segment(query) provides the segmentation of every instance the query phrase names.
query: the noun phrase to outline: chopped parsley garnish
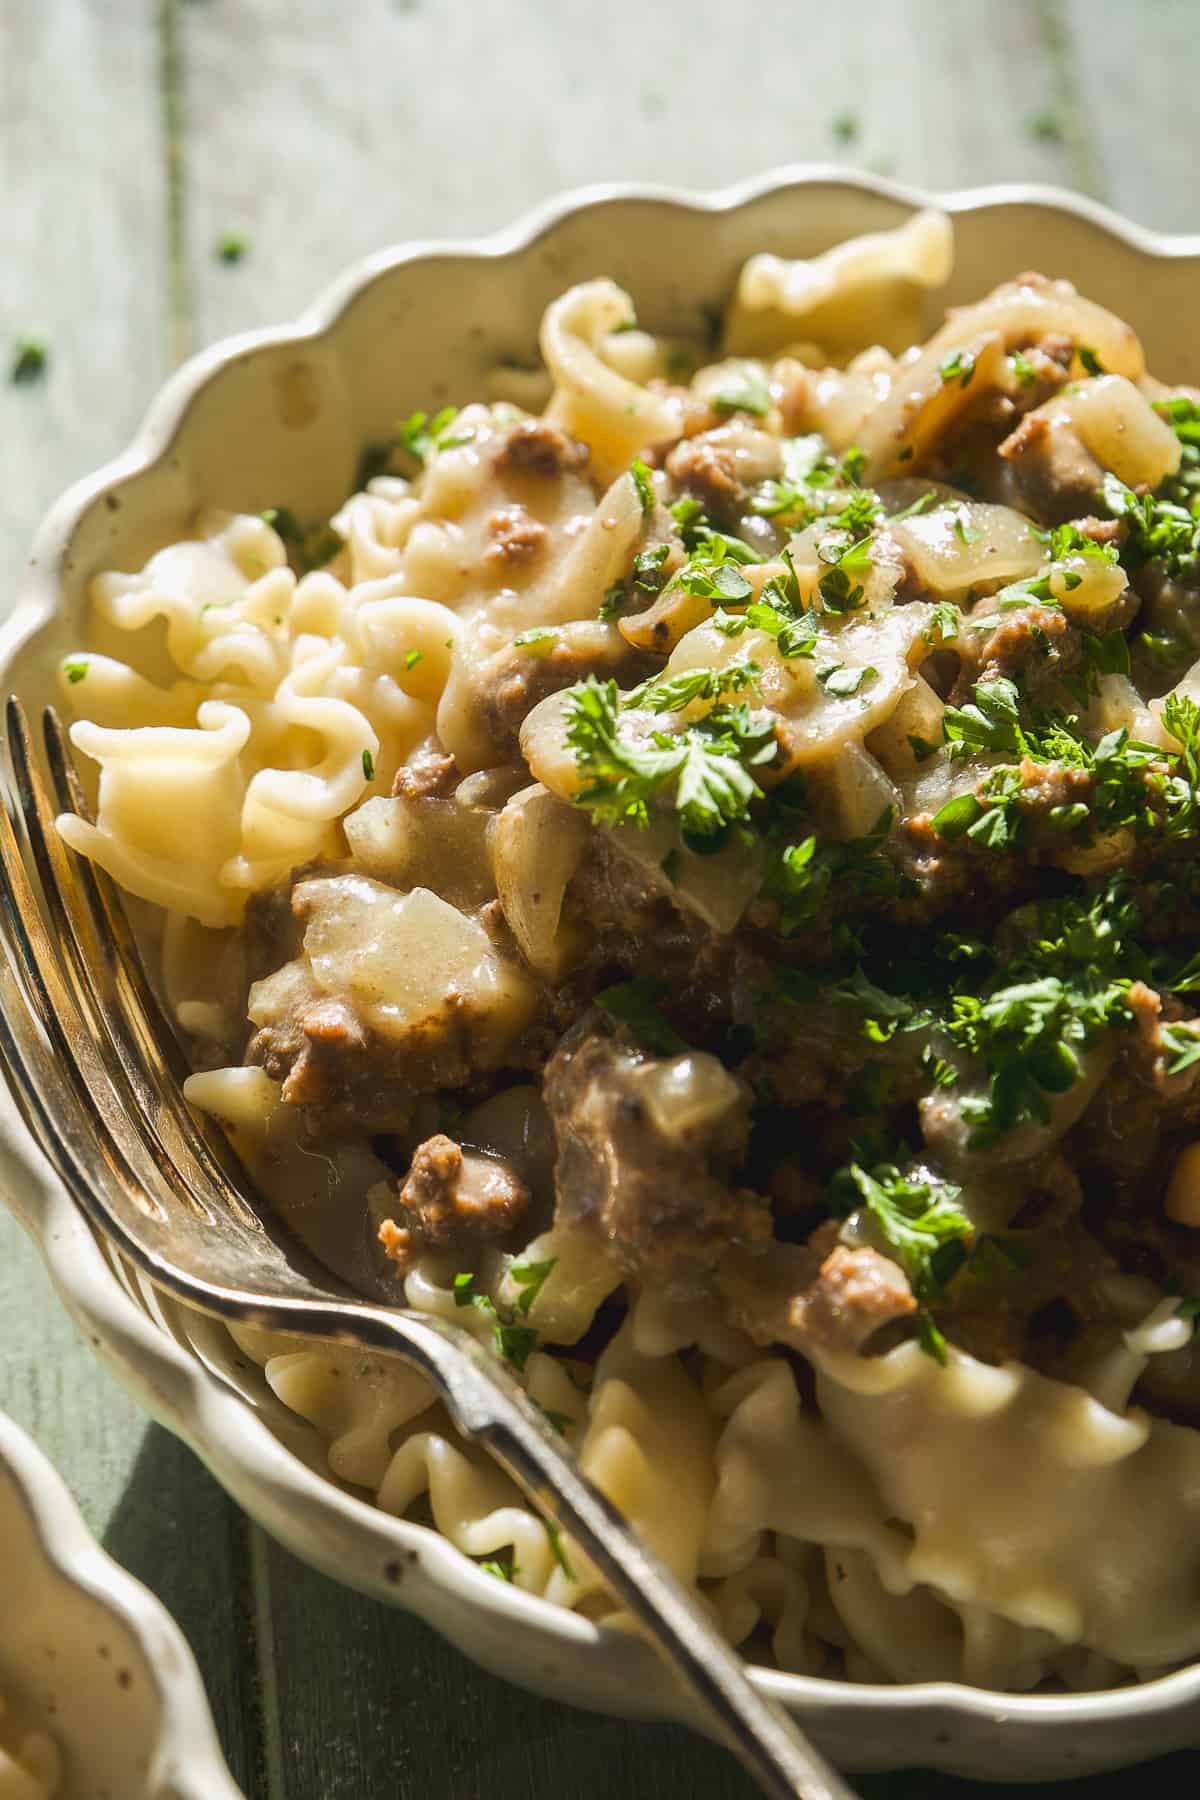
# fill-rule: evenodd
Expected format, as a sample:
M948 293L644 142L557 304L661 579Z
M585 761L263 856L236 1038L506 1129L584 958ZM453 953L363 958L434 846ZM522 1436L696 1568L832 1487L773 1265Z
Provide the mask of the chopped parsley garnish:
M840 906L867 906L898 895L900 879L894 864L883 851L894 818L894 808L887 808L869 833L855 840L821 842L815 834L799 837L784 816L773 821L767 832L768 856L762 889L763 897L775 902L779 910L778 929L783 936L792 936L822 917L835 897ZM775 789L771 800L777 806L782 789Z
M825 608L832 613L853 612L862 606L865 596L863 582L873 566L870 550L870 533L857 537L839 529L824 538L817 547L818 558L826 567L826 573L819 579L818 590Z
M839 698L850 697L856 694L861 687L877 677L878 671L872 667L854 667L838 664L817 670L817 679L827 694Z
M362 752L362 769L365 780L369 782L373 781L375 772L374 757L369 749L364 748Z
M653 514L656 504L656 497L650 470L642 458L633 458L630 470L643 515L648 517Z
M622 694L621 711L637 709L660 713L680 712L697 701L714 700L753 685L761 671L756 663L748 661L717 669L706 667L683 671L673 676L662 675L651 678Z
M943 601L934 604L930 621L923 634L926 643L945 642L958 638L961 621L961 612L957 605Z
M1011 357L1013 374L1019 386L1024 387L1032 386L1037 381L1037 372L1022 351L1018 350Z
M512 1364L520 1374L524 1372L529 1356L538 1343L538 1332L531 1327L501 1321L496 1324L494 1331L494 1341L501 1356Z
M1166 1071L1169 1076L1179 1074L1200 1060L1200 1036L1184 1023L1164 1024L1161 1032L1162 1040L1171 1054Z
M14 348L9 377L11 384L16 386L31 385L44 378L48 365L48 350L45 341L31 337L24 337L17 340Z
M606 622L611 621L620 615L626 604L628 596L624 583L616 583L606 590L598 608L597 615L598 619Z
M554 1558L564 1575L570 1580L576 1580L574 1572L567 1558L561 1539L561 1531L556 1525L544 1520L544 1524Z
M1139 496L1110 472L1105 472L1100 496L1109 513L1123 521L1127 529L1124 557L1135 570L1149 561L1161 564L1165 575L1184 584L1195 583L1200 576L1200 518L1194 515L1189 504L1154 494Z
M614 681L602 682L592 675L568 691L566 702L567 737L584 783L575 800L601 825L648 824L650 803L668 783L675 783L674 807L684 842L695 851L717 847L730 823L746 818L750 803L762 793L749 770L775 759L777 747L771 722L754 718L746 704L717 703L708 714L679 733L630 728L626 723L630 702L643 709L656 686L670 694L671 684L650 683L622 698ZM734 665L742 673L703 671L704 680L739 685L750 679L750 665Z
M1111 1029L1130 1029L1134 1019L1128 1003L1131 929L1137 918L1118 877L1088 903L1071 897L1022 908L1007 921L1003 965L978 993L953 993L946 1027L955 1044L979 1059L987 1078L987 1093L962 1099L963 1118L971 1125L970 1147L987 1149L1024 1120L1044 1124L1050 1117L1047 1096L1067 1092L1082 1076L1082 1055Z
M596 1003L612 1017L627 1027L642 1048L656 1055L673 1056L683 1053L688 1049L687 1043L666 1020L660 1009L660 1002L665 991L662 985L650 978L637 978L601 990L596 996Z
M84 659L66 661L63 666L66 677L70 684L74 685L84 680L88 672L88 661Z
M550 1258L540 1262L511 1265L508 1271L509 1277L521 1290L516 1305L516 1312L522 1316L527 1316L540 1294L546 1280L556 1265L558 1258Z
M972 1223L957 1205L962 1189L925 1173L918 1180L908 1177L894 1164L881 1164L869 1169L854 1161L834 1175L830 1190L831 1204L842 1215L861 1207L869 1213L888 1248L907 1273L915 1296L924 1300L938 1297L943 1287L933 1259L941 1246L954 1240L969 1240L973 1231Z
M1077 345L1076 353L1080 362L1089 377L1098 377L1107 373L1094 349L1083 345Z
M457 447L471 441L473 433L453 430L454 423L458 416L458 408L448 405L431 416L421 410L413 412L398 428L397 442L423 464L434 451L442 451Z
M405 653L404 666L407 672L412 670L424 659L424 652L418 648L411 648Z
M644 550L635 557L633 567L633 579L636 586L650 593L657 593L663 582L662 567L670 553L670 544L663 543Z
M917 1341L921 1350L944 1367L948 1361L948 1345L944 1335L933 1316L927 1308L921 1308L918 1315Z
M529 655L544 656L549 655L559 637L556 628L545 626L536 626L516 635L512 641L512 647Z
M955 350L939 364L939 374L944 385L956 380L963 390L970 384L976 369L976 357L970 352L961 348Z
M721 416L743 411L762 418L770 411L771 397L766 372L760 363L745 361L737 364L727 373L725 384L711 399L711 408Z
M494 1577L512 1584L519 1570L512 1559L487 1559L480 1562L478 1566L482 1571Z

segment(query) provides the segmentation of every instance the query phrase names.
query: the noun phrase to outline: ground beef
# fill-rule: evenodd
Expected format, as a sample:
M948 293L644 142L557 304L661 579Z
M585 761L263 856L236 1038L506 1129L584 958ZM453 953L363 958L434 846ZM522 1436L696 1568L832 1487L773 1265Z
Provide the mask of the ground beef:
M893 911L898 923L922 924L943 918L952 909L958 909L965 929L984 931L1005 911L1020 902L1029 886L1029 869L1021 860L1003 855L964 836L949 842L934 829L932 814L925 812L905 817L894 830L888 845L908 892L894 904Z
M861 1353L883 1326L911 1317L918 1309L908 1280L900 1266L869 1247L850 1248L838 1242L825 1257L813 1282L793 1296L789 1309L790 1342L803 1349L807 1340L816 1346L844 1352Z
M706 435L684 440L671 451L666 460L667 471L683 490L699 501L709 517L727 524L735 521L746 508L749 494L737 475L736 457L732 448L713 444Z
M432 798L448 798L453 792L460 777L455 758L441 749L433 739L414 750L407 763L397 770L391 789L392 797L412 800Z
M1083 655L1083 633L1060 609L1033 603L1000 615L1000 621L985 637L981 630L964 634L972 653L964 655L949 700L952 705L966 704L976 683L1002 677L1017 681L1029 698L1035 701L1047 698L1060 682L1078 669ZM1096 630L1111 629L1108 618L1091 625Z
M484 1049L476 1013L449 1000L440 1014L398 1038L382 1035L363 1023L349 1002L317 990L301 964L294 964L295 977L278 1017L263 1020L249 1042L245 1058L281 1083L284 1102L303 1108L308 1135L315 1140L405 1131L418 1097L444 1089L460 1089L473 1098L482 1098L494 1083L497 1071L538 1067L542 1047L531 1030L501 1055Z
M629 686L661 668L661 662L631 648L615 629L595 621L595 631L559 634L554 642L533 647L509 646L498 651L480 667L476 680L479 702L490 735L499 753L507 754L517 747L520 727L529 711L541 700L592 675L617 679L622 686Z
M493 467L501 475L523 475L550 478L585 469L591 456L588 445L568 436L552 423L539 418L527 418L515 423L508 431L493 455Z
M680 441L665 458L665 469L679 489L698 500L710 518L727 527L735 527L749 507L750 485L780 472L779 441L746 421L735 421Z
M771 1238L771 1213L765 1197L732 1184L731 1175L745 1150L750 1107L749 1091L700 1057L693 1058L696 1092L716 1090L711 1107L696 1105L687 1124L671 1130L654 1098L654 1078L664 1063L646 1056L596 1018L570 1033L545 1069L544 1094L554 1126L558 1150L555 1174L558 1222L597 1231L626 1272L680 1288L699 1287L730 1246L761 1247Z
M388 1257L404 1270L425 1250L454 1253L460 1260L469 1259L483 1247L495 1245L510 1237L527 1212L531 1194L522 1180L505 1160L466 1150L442 1133L425 1140L415 1152L406 1178L399 1187L397 1219L385 1221L378 1235Z
M1060 524L1092 513L1103 483L1103 469L1065 418L1052 422L1044 413L1034 412L1024 416L1015 431L998 446L997 454L1008 466L1014 494L1010 503L1045 525Z
M528 562L538 555L545 546L548 536L546 527L525 508L516 503L499 510L489 519L487 528L491 543L484 553L484 561L492 565L511 566Z

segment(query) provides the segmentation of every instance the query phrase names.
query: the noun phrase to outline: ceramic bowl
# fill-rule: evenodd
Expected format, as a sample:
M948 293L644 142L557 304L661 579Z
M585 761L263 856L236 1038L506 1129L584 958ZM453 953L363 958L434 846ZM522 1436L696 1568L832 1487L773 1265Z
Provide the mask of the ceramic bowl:
M0 1693L26 1728L51 1735L63 1758L63 1781L58 1800L242 1800L222 1757L198 1671L183 1635L155 1596L107 1556L93 1540L61 1478L34 1443L6 1417L0 1414Z
M930 298L930 315L1030 266L1067 278L1134 324L1155 367L1187 382L1200 381L1200 341L1192 324L1200 274L1200 241L1156 236L1089 202L1045 188L997 188L936 196L831 169L790 170L708 197L647 187L595 189L569 196L497 236L472 243L425 244L384 252L352 268L295 324L226 341L196 356L165 386L128 453L66 493L40 529L17 610L0 633L0 684L35 705L49 696L54 659L81 638L87 578L104 566L127 567L204 504L254 511L285 499L301 516L328 517L350 488L361 446L387 435L399 415L476 395L498 359L533 360L542 307L569 283L604 272L629 289L650 329L698 331L708 310L727 301L739 264L756 250L806 256L859 233L897 225L920 206L942 205L956 221L956 267L948 290ZM36 1157L9 1108L0 1153L9 1198L40 1244L64 1302L151 1414L186 1439L248 1512L300 1556L352 1586L415 1610L478 1661L531 1688L580 1705L630 1715L684 1718L681 1702L647 1650L483 1574L428 1528L389 1517L324 1475L316 1435L277 1404L219 1327L149 1293L109 1258ZM1046 1779L1115 1767L1200 1741L1200 1667L1143 1686L1095 1695L1005 1696L948 1684L882 1687L837 1683L762 1670L756 1677L797 1714L831 1758L853 1771L920 1764L983 1778Z

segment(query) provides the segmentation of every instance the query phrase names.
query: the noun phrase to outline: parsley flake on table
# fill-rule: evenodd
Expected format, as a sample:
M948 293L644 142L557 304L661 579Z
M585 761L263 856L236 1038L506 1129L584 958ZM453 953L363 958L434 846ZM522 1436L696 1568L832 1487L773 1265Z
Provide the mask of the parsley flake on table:
M33 385L43 379L47 371L49 358L47 346L43 340L32 337L19 338L14 347L9 376L10 383L15 386Z

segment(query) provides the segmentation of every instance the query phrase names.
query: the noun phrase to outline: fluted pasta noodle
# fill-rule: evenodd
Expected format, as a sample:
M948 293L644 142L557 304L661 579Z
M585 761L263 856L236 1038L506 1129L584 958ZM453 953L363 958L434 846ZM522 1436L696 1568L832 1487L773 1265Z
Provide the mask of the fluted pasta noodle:
M933 213L807 262L756 257L742 274L719 361L634 319L634 297L602 278L569 290L543 319L544 371L498 371L484 402L411 415L325 529L289 514L204 513L139 567L94 577L92 635L59 666L75 746L97 772L95 818L64 818L62 835L146 905L134 915L167 1008L192 1049L186 1100L216 1119L300 1242L352 1289L458 1326L508 1367L590 1475L749 1654L811 1677L1059 1692L1150 1678L1200 1654L1200 1251L1190 1187L1200 1108L1200 887L1200 399L1149 378L1133 331L1065 283L1027 274L957 311L921 343L915 314L950 271L950 223ZM479 1449L462 1444L435 1393L401 1361L239 1328L265 1413L312 1464L390 1513L425 1520L496 1580L624 1627L595 1571Z
M621 471L640 447L675 440L680 434L684 417L679 397L657 392L621 374L600 356L600 346L607 335L633 317L633 300L612 281L600 280L575 286L547 309L541 329L541 351L556 386L548 414L591 445L599 467Z
M758 354L801 339L813 341L839 357L879 341L894 350L906 347L919 333L919 292L945 285L953 266L953 235L949 218L931 209L918 214L897 229L852 240L810 260L788 260L767 253L752 257L742 269L726 329L726 346L737 354Z

